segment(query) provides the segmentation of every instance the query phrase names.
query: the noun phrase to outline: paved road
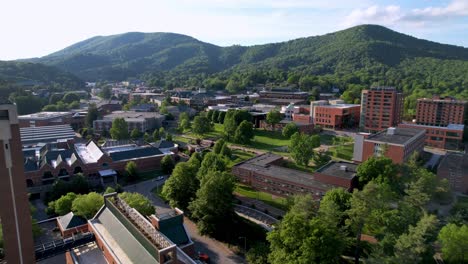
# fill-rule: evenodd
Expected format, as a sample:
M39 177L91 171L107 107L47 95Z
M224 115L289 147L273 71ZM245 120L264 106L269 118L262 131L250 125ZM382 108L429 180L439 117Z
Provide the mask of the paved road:
M195 250L201 252L207 253L210 257L212 263L229 264L246 263L243 259L236 255L228 248L220 242L208 237L199 235L198 230L195 224L186 217L184 221L186 227L191 237L195 244ZM137 192L145 196L151 200L156 207L157 213L163 213L169 211L171 207L152 193L151 190L163 184L164 180L159 181L149 180L136 184L123 187L125 191L133 192Z

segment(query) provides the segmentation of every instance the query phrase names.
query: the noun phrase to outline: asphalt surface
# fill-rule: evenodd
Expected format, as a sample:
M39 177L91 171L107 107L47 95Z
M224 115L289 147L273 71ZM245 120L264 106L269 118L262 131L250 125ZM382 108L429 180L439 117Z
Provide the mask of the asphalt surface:
M198 230L195 224L187 218L183 218L186 228L194 243L196 252L202 252L208 254L212 263L227 264L246 263L243 259L235 254L225 245L209 237L199 235ZM124 190L130 192L136 192L141 194L151 200L156 208L157 213L163 213L171 210L170 206L152 193L151 190L158 186L162 186L165 180L157 181L153 179L124 187Z

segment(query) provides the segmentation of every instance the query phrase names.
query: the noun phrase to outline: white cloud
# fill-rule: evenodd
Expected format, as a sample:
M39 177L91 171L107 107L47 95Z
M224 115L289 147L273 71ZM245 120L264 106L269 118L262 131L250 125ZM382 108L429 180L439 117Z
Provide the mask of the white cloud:
M387 26L394 26L396 25L414 27L419 27L435 23L441 20L448 20L468 15L468 0L452 0L448 5L440 7L430 7L407 10L402 10L401 6L372 6L367 8L354 10L343 20L341 24L346 27L361 24L379 24Z

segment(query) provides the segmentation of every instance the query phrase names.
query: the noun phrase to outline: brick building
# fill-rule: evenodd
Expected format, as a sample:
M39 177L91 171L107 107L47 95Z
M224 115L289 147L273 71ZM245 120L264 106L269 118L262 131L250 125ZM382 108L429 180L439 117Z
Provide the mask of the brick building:
M453 191L468 194L468 154L458 153L448 153L442 160L439 165L437 171L438 177L443 178L448 180L450 186Z
M395 128L391 127L384 131L382 131L376 134L358 134L355 138L353 160L357 162L363 162L373 156L379 156L383 155L393 160L394 163L401 164L408 160L409 157L415 152L419 153L423 151L426 131L422 129L408 128Z
M297 194L311 194L314 198L319 199L330 189L341 187L347 189L352 189L355 175L355 165L350 163L330 163L323 167L321 171L313 174L287 168L280 166L283 161L283 157L270 153L266 153L234 165L231 172L238 178L241 183L248 185L258 190L285 197ZM340 166L346 166L339 170Z
M123 118L127 123L129 132L136 128L142 133L149 132L153 130L162 126L162 122L165 120L165 116L158 113L150 112L121 111L116 111L111 114L104 116L101 120L97 120L93 121L93 127L97 132L108 131L112 128L112 122L117 118Z
M447 126L435 126L423 125L411 123L402 123L397 127L407 128L411 128L422 129L426 130L425 145L431 147L445 149L454 150L463 148L463 139L464 125L456 124L450 124Z
M72 145L67 148L52 148L48 145L41 146L42 148L32 152L24 152L24 167L27 186L30 193L41 193L45 191L58 179L69 181L76 173L82 173L92 185L102 184L106 182L115 182L118 173L124 173L126 164L130 161L135 162L139 171L143 172L159 169L162 158L167 155L173 155L172 152L163 151L150 145L139 146L135 144L124 144L105 147L100 147L95 142L91 141L86 144L76 144Z
M440 98L439 96L435 96L431 99L423 98L417 100L416 116L416 120L417 124L432 126L447 126L450 124L464 124L467 122L468 114L468 101L458 100L449 97L445 98Z
M360 112L361 106L354 104L338 104L334 105L320 105L314 106L314 116L312 117L315 125L320 125L321 127L333 129L350 128L354 127L359 124L360 116Z
M378 132L390 127L396 126L401 123L403 112L403 94L399 92L393 87L377 87L362 91L361 102L361 110L360 125L361 129L372 132Z

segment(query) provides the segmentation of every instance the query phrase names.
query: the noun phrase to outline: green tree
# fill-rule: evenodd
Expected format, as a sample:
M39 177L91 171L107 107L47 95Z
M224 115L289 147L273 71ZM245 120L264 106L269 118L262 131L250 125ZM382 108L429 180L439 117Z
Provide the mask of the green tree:
M131 132L130 137L135 140L141 137L141 132L136 128L134 128Z
M159 130L157 129L155 129L152 135L153 139L153 141L158 141L160 138Z
M119 198L123 199L129 206L135 209L144 216L148 216L154 214L155 214L155 208L150 200L141 194L137 193L124 192L120 194L119 193Z
M49 104L52 105L53 105L57 103L62 100L63 96L63 95L58 93L54 93L50 96L49 100Z
M329 162L331 159L330 155L325 151L321 150L314 152L314 154L312 158L314 163L317 168L321 167Z
M217 154L220 154L223 146L225 145L225 141L222 139L218 139L220 140L217 140L213 148L213 152Z
M91 193L80 195L73 201L72 206L72 211L73 211L75 215L83 217L87 219L91 219L98 211L102 206L103 206L104 202L103 196L95 192L91 192Z
M86 124L88 128L92 128L93 126L93 121L94 121L98 119L98 110L96 106L97 105L93 103L88 106L88 109L86 117Z
M201 235L212 235L231 226L231 221L234 217L233 204L233 197L232 193L234 188L234 179L229 173L221 173L213 171L209 171L201 180L200 187L196 193L196 198L189 204L189 209L192 213L192 217L197 221L197 226Z
M437 219L435 215L429 215L425 214L419 221L416 226L410 226L408 232L401 235L397 240L395 246L395 263L408 264L416 263L420 263L423 259L424 255L430 252L429 259L431 259L433 254L432 249L431 251L432 246L430 243L432 238L434 238L436 228L438 223Z
M317 216L317 204L310 195L295 197L294 203L290 210L276 228L267 235L267 239L270 243L271 252L269 256L269 260L271 264L282 263L339 263L340 257L345 247L345 239L338 229L323 219Z
M126 176L129 181L134 181L138 179L138 177L139 177L136 163L133 161L128 161L125 168L126 174Z
M388 183L393 187L398 184L398 170L397 166L393 164L392 160L386 157L371 157L357 167L357 175L359 182L359 186L363 186L372 180L373 180L377 183Z
M152 142L152 138L146 131L143 136L144 141L147 142Z
M197 176L200 180L207 175L209 171L213 171L220 172L225 171L226 167L226 164L223 158L219 155L212 152L205 154L201 163Z
M116 192L116 190L112 187L108 186L110 187L107 187L104 193L104 194L108 194Z
M275 129L275 125L279 123L282 119L282 117L281 113L277 110L272 110L267 114L266 118L266 122L272 126L273 130Z
M439 231L438 239L442 247L443 258L451 263L468 263L468 225L458 226L454 224L448 224Z
M231 150L227 144L224 144L222 147L220 154L225 157L229 159L230 159L232 155L232 151Z
M210 121L207 117L201 116L196 116L194 119L192 127L192 131L197 134L200 135L202 135L211 131L212 129L212 125Z
M327 191L325 195L320 202L319 213L320 217L324 219L329 223L334 223L338 226L343 226L347 217L346 213L350 208L351 204L350 199L351 201L352 194L342 188L334 188L334 189Z
M237 128L234 135L234 141L241 144L249 144L251 140L254 136L253 125L249 121L243 120Z
M300 164L304 166L308 166L309 162L312 158L314 154L313 148L320 146L320 137L317 135L310 136L297 132L291 136L290 149L291 155L296 162L296 163Z
M214 111L212 116L211 121L214 123L218 123L219 116L220 112L218 111Z
M175 167L171 175L164 184L162 192L163 196L167 198L169 202L172 207L177 207L183 210L187 209L188 205L195 197L196 192L199 187L199 181L196 175L200 164L193 160L198 160L192 156L189 162L179 162Z
M225 115L226 117L226 112L222 111L224 112L220 112L218 118L218 123L222 124L224 123Z
M41 99L35 96L31 95L26 95L28 96L18 96L14 98L14 101L17 107L18 114L21 115L29 114L41 111L42 108L44 104L41 100Z
M172 173L173 170L175 165L174 166L174 162L171 156L172 155L165 155L161 161L161 167L162 171L166 174L168 174Z
M70 212L71 212L73 200L74 201L77 197L76 193L70 192L60 198L54 202L54 205L55 213L61 216L69 213Z
M252 264L268 264L268 256L270 252L269 247L266 243L260 242L258 243L257 243L253 246L250 249L247 253L246 256L247 263Z
M112 95L111 87L106 85L107 86L102 87L100 94L100 98L101 97L105 99L110 99Z
M206 112L206 117L209 118L207 119L211 121L212 119L212 115L213 117L214 110L208 110L210 111Z
M113 120L112 127L111 126L110 133L112 138L118 140L128 139L129 137L128 129L128 125L124 118L117 118Z
M226 86L226 90L231 93L236 93L242 90L241 83L237 80L233 79L229 80L229 81Z
M284 127L282 131L282 135L287 138L289 138L294 134L297 132L299 132L299 128L298 127L295 123L291 122L292 123L289 123Z
M69 93L66 93L63 97L62 101L65 103L69 104L73 102L78 101L79 103L80 99L79 96L75 93L71 92L67 92Z

